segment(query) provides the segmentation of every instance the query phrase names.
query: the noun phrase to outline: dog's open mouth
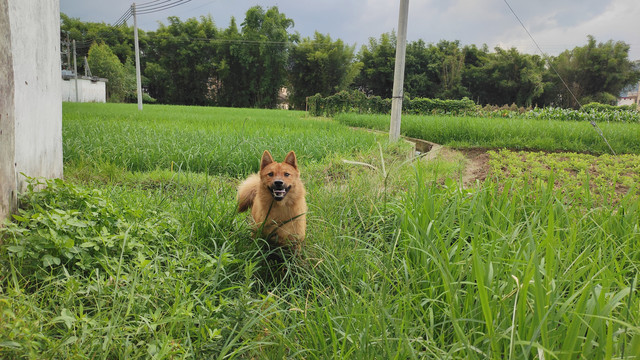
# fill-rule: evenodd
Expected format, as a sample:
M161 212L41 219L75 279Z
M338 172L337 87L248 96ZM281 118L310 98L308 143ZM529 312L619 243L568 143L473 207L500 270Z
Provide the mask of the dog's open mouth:
M279 188L271 188L272 195L275 200L278 201L282 200L285 197L291 186L287 187Z

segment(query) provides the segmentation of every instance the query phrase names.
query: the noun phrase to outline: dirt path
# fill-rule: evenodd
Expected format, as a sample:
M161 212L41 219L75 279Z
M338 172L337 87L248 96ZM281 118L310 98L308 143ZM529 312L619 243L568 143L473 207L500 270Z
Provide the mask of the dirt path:
M463 174L462 180L465 187L474 184L477 180L481 182L485 180L489 172L489 164L488 166L489 156L485 149L471 149L467 150L461 151L464 155L467 161L468 161Z
M458 150L423 140L419 139L405 137L406 140L413 142L416 146L416 150L425 154L423 158L427 161L432 160L438 157L447 160L454 161L463 156L466 162L462 176L461 176L464 187L472 186L477 180L481 182L485 180L489 171L488 160L489 162L489 156L486 149L478 149Z
M467 149L457 150L428 141L420 139L403 136L404 140L411 142L415 144L415 150L421 153L426 153L423 158L427 161L439 157L452 161L458 158L460 154L465 157L466 162L462 176L463 187L473 186L477 180L481 182L485 180L488 174L489 170L488 162L489 156L486 149ZM381 131L352 127L355 129L379 133L386 133Z

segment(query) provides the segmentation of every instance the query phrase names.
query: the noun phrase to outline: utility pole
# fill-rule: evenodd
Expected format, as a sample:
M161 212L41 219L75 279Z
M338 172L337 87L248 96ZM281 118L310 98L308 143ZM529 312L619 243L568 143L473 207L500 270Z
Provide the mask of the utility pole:
M138 110L142 111L143 107L142 98L141 79L140 62L139 50L138 33L137 20L136 7L135 3L132 3L132 10L134 26L134 36L135 50L136 72L137 92L138 106Z
M92 76L88 62L87 55L86 57L85 55L84 60L85 76L90 77Z
M79 102L78 89L78 76L77 71L76 52L76 42L74 38L73 43L73 60L74 66L75 86L75 96L76 102Z
M409 0L400 0L400 4L396 50L393 88L392 97L392 104L390 126L389 138L392 143L399 139L400 135L401 118L403 94L404 73L405 65L406 41L407 28L408 8Z
M71 56L70 45L69 32L66 33L67 37L66 41L67 49L67 70L70 70L71 64Z

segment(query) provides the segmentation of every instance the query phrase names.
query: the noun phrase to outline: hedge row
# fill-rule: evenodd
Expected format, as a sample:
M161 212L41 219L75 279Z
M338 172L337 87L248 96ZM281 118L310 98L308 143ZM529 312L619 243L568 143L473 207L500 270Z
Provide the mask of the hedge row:
M635 104L629 105L624 105L618 106L599 103L595 102L591 102L581 107L579 111L588 112L593 110L601 112L614 111L637 111L638 109Z
M391 99L383 99L378 96L367 96L363 92L356 90L351 91L342 91L332 96L322 97L319 93L306 99L309 113L314 116L332 116L339 113L348 112L366 114L389 114L391 111ZM404 98L402 106L403 113L409 114L426 115L436 115L447 114L456 115L475 111L476 105L473 101L467 98L460 100L447 100L423 98Z
M540 109L534 109L515 117L534 118L544 120L584 121L607 122L640 123L640 113L636 110L624 110L619 107L611 106L612 110L604 107L600 108L597 106L588 107L584 106L579 110L556 108L551 107Z
M555 108L527 108L519 107L514 104L510 106L479 106L466 97L461 100L446 100L422 98L405 98L402 105L403 113L418 115L454 115L493 118L532 118L544 120L586 121L609 122L633 122L640 123L640 113L634 105L624 106L618 106L596 103L590 103L585 105L579 110ZM332 116L339 113L379 114L389 114L391 110L391 99L383 99L378 96L367 96L359 90L343 91L331 96L323 97L319 94L308 98L308 112L314 116Z

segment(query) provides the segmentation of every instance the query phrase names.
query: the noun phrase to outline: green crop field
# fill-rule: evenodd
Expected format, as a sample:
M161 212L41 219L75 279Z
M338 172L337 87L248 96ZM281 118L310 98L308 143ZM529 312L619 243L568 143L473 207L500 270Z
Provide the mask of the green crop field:
M487 181L465 189L457 183L468 162L462 158L413 159L407 143L387 144L386 137L347 127L356 123L309 117L305 112L147 105L141 114L134 105L96 104L63 104L64 180L47 181L45 190L21 193L19 213L0 230L0 358L143 359L213 358L226 359L432 359L634 359L640 352L640 297L637 292L640 257L640 199L637 191L638 155L604 156L490 151ZM247 214L236 213L235 186L248 174L257 170L260 154L268 148L279 161L290 150L297 151L309 203L307 242L303 255L295 259L251 236ZM479 136L448 126L452 117L431 119L452 142L477 147ZM637 153L637 127L621 127L619 140L608 139L619 152ZM518 150L538 147L528 136L509 132ZM545 132L562 138L583 130L566 128ZM520 134L543 127L522 123ZM31 179L34 187L45 180ZM477 120L460 119L464 125Z
M611 154L609 147L588 121L583 122L518 118L490 118L406 115L402 117L402 135L428 140L436 143L457 147L504 148L520 150L562 151L598 154ZM616 154L640 154L640 123L600 122L598 125ZM388 131L389 127L389 115L367 115L348 113L336 115L335 120L346 125Z
M255 160L267 148L277 157L284 156L291 148L300 153L301 162L316 162L333 153L347 153L370 145L375 135L360 134L356 137L355 132L331 121L306 118L304 112L277 110L235 109L219 108L214 112L204 107L148 106L141 113L129 104L113 104L106 106L99 104L65 104L64 131L64 151L65 163L113 163L132 171L146 171L164 168L178 167L185 171L238 176L256 171L259 163Z

